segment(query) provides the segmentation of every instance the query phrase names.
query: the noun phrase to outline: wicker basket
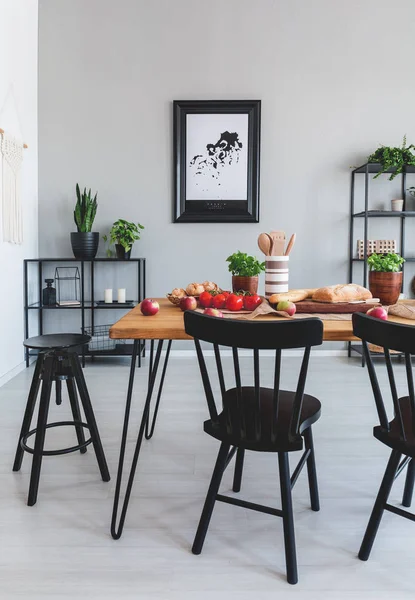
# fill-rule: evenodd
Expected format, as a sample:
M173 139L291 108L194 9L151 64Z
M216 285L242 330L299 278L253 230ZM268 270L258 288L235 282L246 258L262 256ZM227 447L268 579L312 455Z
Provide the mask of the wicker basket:
M167 294L166 296L171 303L177 306L180 304L181 298L176 297L171 294Z

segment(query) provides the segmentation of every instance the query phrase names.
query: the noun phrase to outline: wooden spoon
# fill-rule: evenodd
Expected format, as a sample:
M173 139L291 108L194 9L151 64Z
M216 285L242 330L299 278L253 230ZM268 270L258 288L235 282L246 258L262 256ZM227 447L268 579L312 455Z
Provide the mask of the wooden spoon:
M284 253L285 244L286 236L284 231L271 231L270 235L273 242L271 256L282 256Z
M285 255L289 255L292 249L296 239L296 233L292 234L286 249L285 251Z
M269 256L270 254L272 242L269 235L265 233L261 233L258 238L258 245L259 249L263 252L265 256Z

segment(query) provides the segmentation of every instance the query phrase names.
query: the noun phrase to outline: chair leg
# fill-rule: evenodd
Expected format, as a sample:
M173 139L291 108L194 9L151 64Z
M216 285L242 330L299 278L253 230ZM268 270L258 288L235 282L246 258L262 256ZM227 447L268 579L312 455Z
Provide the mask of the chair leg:
M53 356L49 356L45 358L44 364L42 388L40 400L35 439L28 498L27 506L32 506L36 503L37 499L40 475L42 461L47 421L52 385L52 378L54 365L55 361Z
M414 486L415 476L415 461L413 458L408 464L406 477L404 490L402 502L403 506L407 507L411 507Z
M77 394L76 387L74 383L73 379L67 379L66 381L71 408L72 413L74 421L82 421L80 409ZM80 425L75 425L75 429L78 442L79 446L85 443L84 428ZM80 449L80 453L83 454L87 452L87 448L85 447Z
M192 552L197 555L201 553L204 542L209 524L224 471L230 447L226 442L222 442L219 451L210 484L197 530L192 548Z
M296 552L292 500L290 475L289 468L288 453L279 451L278 456L280 481L283 518L284 539L287 575L287 581L291 584L296 584L298 580Z
M307 460L307 468L309 487L311 506L312 511L319 511L320 509L319 496L317 478L314 448L312 430L311 425L304 433L305 445L306 449L310 449L310 454Z
M37 360L28 397L21 429L20 433L13 466L13 471L19 471L21 467L24 454L24 450L21 446L21 439L29 432L35 406L41 381L40 377L44 360L44 354L39 354Z
M88 391L77 353L70 353L70 362L72 367L79 393L80 398L83 408L87 424L88 424L91 437L97 460L103 481L110 482L110 476L100 437Z
M236 458L234 474L233 485L233 492L240 492L241 488L241 482L242 478L244 461L245 449L243 448L238 448Z
M399 465L401 453L396 450L393 450L389 459L381 485L371 514L363 540L358 555L361 560L364 561L368 560L383 514L385 506L389 496L394 480L396 471Z

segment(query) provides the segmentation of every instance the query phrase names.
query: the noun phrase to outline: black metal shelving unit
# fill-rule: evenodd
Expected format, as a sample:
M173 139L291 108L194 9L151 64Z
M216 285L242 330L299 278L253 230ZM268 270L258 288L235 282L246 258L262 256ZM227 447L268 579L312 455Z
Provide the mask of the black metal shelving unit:
M381 172L381 165L378 163L367 163L354 169L351 174L350 216L349 239L349 263L348 274L349 282L352 283L354 276L354 267L356 263L363 263L363 280L362 285L367 288L368 276L368 270L366 266L368 233L369 220L373 218L389 218L400 219L399 252L405 259L406 263L411 262L415 262L415 256L409 257L405 257L405 232L406 220L415 216L415 211L410 210L406 210L407 186L406 180L408 174L415 174L415 167L409 166L405 166L401 175L401 198L404 200L403 211L398 212L383 210L369 210L369 200L370 182L375 174ZM356 219L363 219L364 258L360 259L355 256L355 245L354 232ZM361 173L364 177L364 210L359 212L355 212L355 198L356 176ZM362 365L364 365L363 349L361 345L348 342L348 356L350 357L353 351L362 356ZM371 353L374 357L383 357L382 353L375 352ZM402 268L403 272L403 286L405 275L405 263ZM396 169L390 169L385 173L393 173ZM401 356L397 354L395 356Z
M86 325L86 312L90 312L90 326L93 335L95 324L95 310L130 310L146 296L146 259L142 258L119 259L113 258L96 258L92 260L81 260L74 258L38 258L24 260L24 318L25 338L29 338L29 311L36 311L38 318L38 335L44 334L43 320L43 311L48 310L57 310L61 311L72 310L80 311L81 319L81 328L84 332ZM120 306L116 304L98 305L95 299L95 276L96 266L101 263L122 264L134 265L137 270L137 297L130 306ZM42 305L43 273L43 265L45 264L63 263L80 264L81 283L80 288L81 298L79 306ZM82 359L84 365L86 356L112 356L127 355L132 353L133 344L125 344L121 351L109 350L83 350ZM29 269L30 264L37 265L38 291L38 301L29 304L29 286L30 282ZM86 263L90 265L89 273L90 299L85 300L85 284L86 280L85 267ZM141 358L145 351L145 344L143 340L138 357L137 364L141 367ZM29 366L31 353L26 348L25 353L26 366Z

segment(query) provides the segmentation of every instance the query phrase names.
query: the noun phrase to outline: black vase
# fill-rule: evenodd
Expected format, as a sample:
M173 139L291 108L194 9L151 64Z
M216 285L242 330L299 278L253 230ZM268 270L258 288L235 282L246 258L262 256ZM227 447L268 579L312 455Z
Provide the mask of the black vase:
M71 232L71 238L72 250L75 258L83 260L90 260L94 259L97 253L99 242L99 232Z
M131 255L131 248L127 253L124 248L125 247L120 244L115 244L116 255L117 259L121 259L122 260L126 259L130 259Z

